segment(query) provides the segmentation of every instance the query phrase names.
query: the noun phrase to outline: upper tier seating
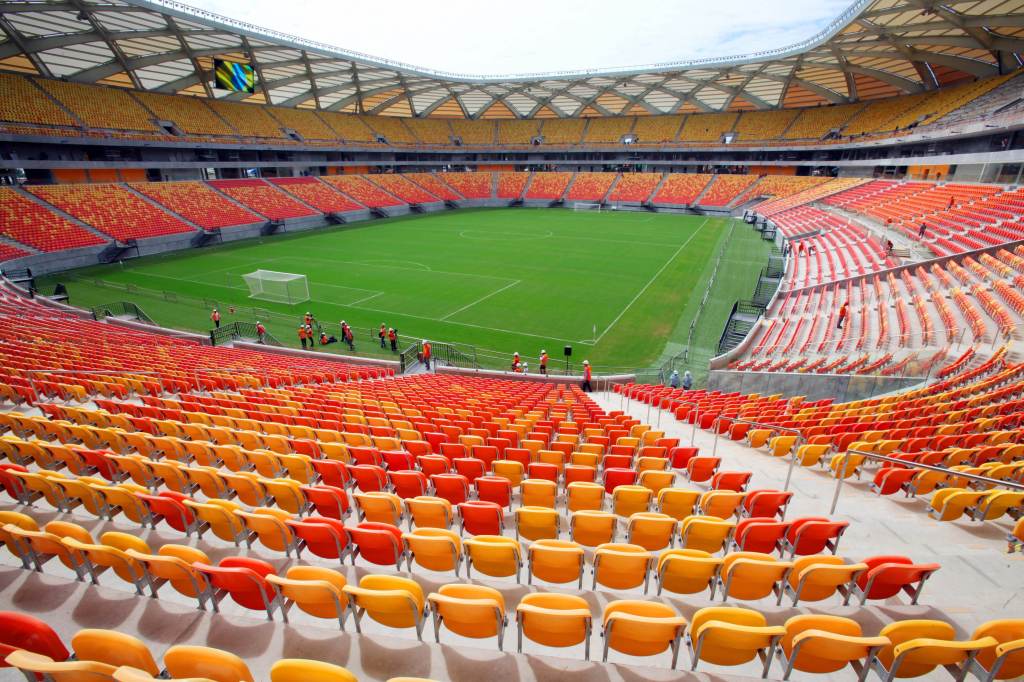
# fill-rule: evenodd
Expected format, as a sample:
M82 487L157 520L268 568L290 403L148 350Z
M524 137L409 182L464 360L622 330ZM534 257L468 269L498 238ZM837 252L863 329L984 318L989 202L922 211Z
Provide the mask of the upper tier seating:
M850 118L865 106L860 103L845 105L833 105L802 109L797 117L783 135L784 139L798 139L819 140L829 133L842 128Z
M843 128L842 134L846 136L853 136L878 132L888 132L896 130L893 121L905 111L916 106L929 96L927 93L918 94L873 101L852 117Z
M237 132L211 110L202 98L162 94L151 92L140 91L132 94L159 119L172 122L186 134L196 135L235 136Z
M270 115L267 108L252 104L219 100L213 99L206 102L214 112L245 137L260 138L284 138L281 124Z
M609 202L622 201L627 202L647 202L663 177L661 173L627 173L622 175L620 180L615 186L608 198Z
M926 125L936 121L953 111L1020 75L1020 70L1009 73L961 85L949 86L939 89L913 107L909 107L889 124L896 128L905 128L913 124Z
M324 122L315 111L309 110L284 107L267 107L266 111L284 127L295 131L306 140L336 140L337 136Z
M16 74L0 73L0 120L13 122L59 126L79 126L80 124L51 100L45 97L28 78Z
M561 172L538 172L534 174L528 190L524 198L529 199L548 199L555 200L561 198L565 191L568 184L573 177L573 173Z
M530 178L530 173L522 172L500 172L497 178L497 188L496 197L503 199L518 199L522 197L526 185Z
M680 115L664 115L660 116L642 116L637 118L633 131L637 137L639 144L662 144L676 141L684 118Z
M606 117L598 118L589 118L583 142L588 144L603 143L619 143L623 135L631 132L636 119L632 117Z
M366 179L375 183L397 198L406 203L413 204L438 202L438 197L434 196L418 185L410 181L400 174L376 174L365 176Z
M495 144L495 137L496 133L494 121L482 120L451 119L450 124L454 135L462 140L463 144L474 145L491 145Z
M432 173L404 173L403 177L424 189L432 195L444 201L455 201L463 198Z
M701 199L699 204L709 206L725 206L729 204L760 178L755 175L739 175L719 174L714 176L714 179Z
M822 176L798 176L776 175L767 175L762 177L760 181L754 189L754 194L758 196L768 196L779 198L788 197L798 193L828 182L830 178Z
M318 215L316 211L293 199L279 189L260 179L235 179L233 180L211 180L209 184L238 202L271 220L280 220Z
M566 199L570 200L591 201L602 201L618 175L614 173L581 172L576 174Z
M450 173L439 173L440 178L467 199L476 199L491 198L494 179L492 173L484 172Z
M406 127L410 129L419 141L426 144L446 145L451 144L452 129L447 119L433 118L413 118L405 121Z
M150 182L129 184L132 188L206 230L263 222L263 218L259 215L239 206L200 182Z
M548 119L543 121L541 132L544 144L549 145L575 145L581 142L584 129L585 121L578 119Z
M299 199L304 203L326 214L363 210L363 206L353 201L330 186L313 177L271 178L270 182Z
M350 175L341 175L339 176L325 176L321 178L339 189L347 195L362 204L370 208L400 205L402 201L394 197L377 186L360 176Z
M0 187L0 234L42 251L48 252L80 247L101 245L105 242L100 237L56 214L44 207L18 193L12 188Z
M194 231L190 226L139 197L121 185L66 185L32 186L25 188L40 198L93 227L121 241Z
M499 120L497 123L497 136L498 144L507 145L529 145L532 139L539 135L540 125L540 120Z
M782 137L783 133L793 122L800 112L796 110L779 110L775 111L763 111L743 112L734 126L739 143L760 140L773 140Z
M760 203L756 207L757 212L764 216L771 216L794 207L809 203L836 193L870 182L866 179L850 178L830 178L825 182L797 192L787 196L783 196Z
M718 142L723 134L734 130L738 114L734 113L714 113L712 114L691 114L687 116L680 132L679 139L683 142Z
M156 128L151 119L151 115L125 90L118 88L88 85L73 82L44 79L35 79L36 83L42 87L90 128L156 132Z
M714 177L708 174L669 174L661 188L651 201L658 203L681 204L692 204Z
M374 144L376 139L376 133L358 116L326 111L319 112L320 117L336 134L342 141L369 144Z
M395 117L383 116L371 116L359 115L358 118L368 127L372 129L377 133L384 136L390 143L409 144L413 144L417 142L411 131L405 125L403 119Z

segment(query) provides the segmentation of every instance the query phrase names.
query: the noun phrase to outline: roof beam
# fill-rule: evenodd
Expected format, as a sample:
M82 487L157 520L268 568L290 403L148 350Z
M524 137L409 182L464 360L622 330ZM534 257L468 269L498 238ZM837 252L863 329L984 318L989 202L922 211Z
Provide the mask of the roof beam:
M163 15L169 30L174 34L193 67L194 73L200 82L207 97L213 99L214 95L208 78L203 77L203 70L195 54L192 50L185 37L185 33L181 29L173 17L169 15Z
M84 16L86 21L92 26L94 32L100 36L114 55L117 62L121 65L122 69L128 76L134 88L141 90L145 89L134 71L129 65L125 54L103 25L92 15L91 8L80 0L71 0L72 5L78 8L78 17Z
M21 50L40 74L51 79L53 75L46 63L34 52L30 52L24 49L24 43L21 35L9 22L6 17L0 15L0 29L7 35L11 42Z

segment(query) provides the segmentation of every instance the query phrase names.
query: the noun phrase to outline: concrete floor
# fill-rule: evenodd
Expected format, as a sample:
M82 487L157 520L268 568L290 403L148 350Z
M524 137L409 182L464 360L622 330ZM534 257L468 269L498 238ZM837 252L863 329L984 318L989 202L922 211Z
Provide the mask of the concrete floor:
M109 574L101 575L98 587L74 581L73 573L55 561L45 565L43 575L23 570L8 552L0 552L0 608L26 612L48 621L66 641L81 627L113 628L142 638L158 658L174 643L196 643L230 650L245 659L258 679L265 680L271 663L282 657L312 658L344 665L363 680L385 680L397 674L463 682L478 682L483 678L503 680L642 682L685 679L738 680L760 677L760 665L719 668L702 663L698 676L682 672L690 666L685 652L680 655L679 670L669 671L670 654L635 660L612 651L608 664L583 661L583 646L553 651L526 641L523 654L516 654L514 614L506 631L504 654L498 652L495 640L473 641L443 632L438 646L430 622L424 628L424 643L416 642L414 630L395 631L364 618L364 635L356 635L352 618L343 633L331 621L317 620L293 608L288 625L225 601L220 615L196 609L194 603L165 587L157 599L135 596L131 587ZM826 613L851 617L861 623L866 635L875 633L888 622L909 618L939 618L952 622L964 638L987 619L1024 615L1024 555L1006 553L1007 523L939 523L927 517L925 501L897 497L879 498L868 491L867 480L844 486L835 517L851 522L838 553L852 561L877 554L904 554L919 562L937 561L944 567L927 583L919 606L909 606L904 596L865 607L843 607L837 598L794 608L774 606L774 599L729 603L761 610L774 625L800 613ZM142 530L125 520L101 522L79 509L68 515L57 514L43 502L29 511L41 524L56 517L82 524L95 535L114 529L135 533L155 547L165 543L190 544L206 551L215 562L224 556L245 555L269 560L282 572L295 562L259 546L239 549L212 536L188 540L164 527L159 531ZM723 469L754 471L751 488L783 488L787 463L723 439L717 446ZM820 470L794 470L791 488L795 493L786 518L828 514L835 482ZM590 657L601 660L600 612L611 599L643 597L642 591L577 591L573 585L543 587L585 597L596 616ZM538 589L513 580L474 576L473 582L501 589L511 612L522 595ZM647 598L663 600L688 618L698 609L712 604L706 594L656 597L653 583ZM412 575L428 593L456 577L416 569ZM692 429L663 412L660 428L688 444ZM395 572L360 561L340 569L352 583L365 574ZM593 394L605 409L626 409L618 394ZM714 448L714 437L698 429L695 442L707 454ZM851 670L827 676L793 675L793 679L850 680ZM647 422L648 406L632 402L627 411ZM307 553L301 563L339 567ZM22 679L10 670L0 670L0 681ZM771 678L781 678L782 666L774 663ZM650 423L658 425L658 410L650 410ZM922 679L949 679L944 671ZM506 535L514 535L513 524L507 523ZM0 509L18 509L5 501ZM589 566L583 585L590 585ZM703 488L680 481L679 486Z

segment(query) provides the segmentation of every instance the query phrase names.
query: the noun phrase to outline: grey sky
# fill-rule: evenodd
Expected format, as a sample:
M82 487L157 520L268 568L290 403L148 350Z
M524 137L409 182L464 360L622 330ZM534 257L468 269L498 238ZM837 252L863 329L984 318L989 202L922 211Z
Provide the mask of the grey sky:
M195 6L236 19L347 49L437 70L486 75L620 67L706 57L722 57L788 45L815 34L850 5L852 0L529 0L448 0L431 2L404 0L350 2L341 0L185 0Z

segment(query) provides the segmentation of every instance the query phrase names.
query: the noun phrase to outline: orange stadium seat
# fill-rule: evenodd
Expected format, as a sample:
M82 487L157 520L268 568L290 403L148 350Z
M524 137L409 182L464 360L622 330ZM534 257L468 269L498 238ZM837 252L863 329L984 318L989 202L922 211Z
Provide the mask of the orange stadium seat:
M103 244L104 240L87 230L48 210L39 204L9 188L0 188L0 234L42 251L47 252Z
M57 186L33 186L26 188L40 198L110 236L120 240L126 240L178 233L186 233L193 230L187 224L140 198L129 190L117 185L61 185Z
M401 205L402 201L362 176L347 175L343 176L325 176L321 178L351 198L370 208L374 208Z
M363 210L363 206L353 201L330 186L313 177L293 177L289 178L273 178L269 180L274 185L308 205L324 213L330 213Z
M256 212L270 219L283 219L317 215L315 211L289 197L286 193L262 180L258 179L238 179L236 180L215 180L209 181L209 185Z
M162 182L160 183L131 183L132 188L203 228L209 230L240 225L262 222L262 218L257 214L247 210L228 200L205 184L197 182Z

